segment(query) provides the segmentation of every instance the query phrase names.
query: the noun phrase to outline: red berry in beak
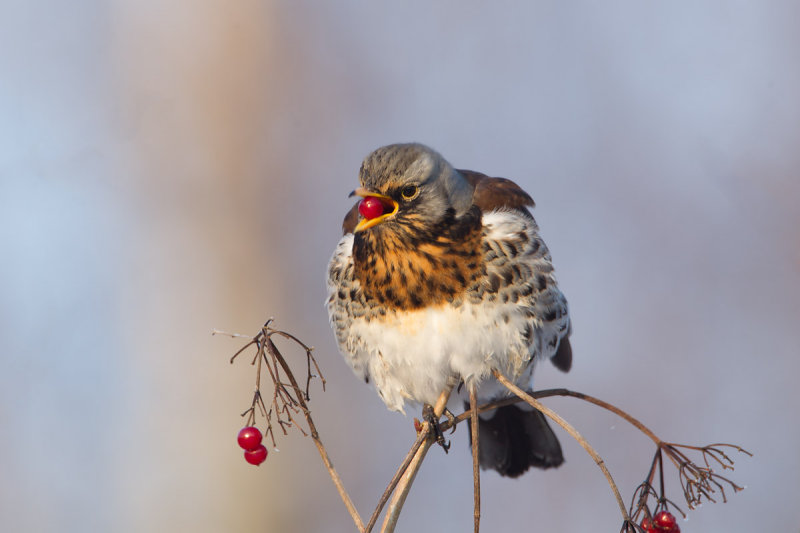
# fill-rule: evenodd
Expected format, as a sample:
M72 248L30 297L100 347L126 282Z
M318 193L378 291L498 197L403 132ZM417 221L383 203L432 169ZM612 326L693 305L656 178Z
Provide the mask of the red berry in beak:
M384 213L384 207L381 201L376 197L365 197L359 204L359 213L365 218L369 220L379 217Z

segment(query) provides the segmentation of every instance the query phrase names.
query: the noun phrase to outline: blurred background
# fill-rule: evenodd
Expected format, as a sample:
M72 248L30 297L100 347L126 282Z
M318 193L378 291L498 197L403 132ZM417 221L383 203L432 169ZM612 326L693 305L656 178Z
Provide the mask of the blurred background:
M354 377L338 354L326 321L324 274L363 156L382 144L416 140L434 147L456 166L512 178L529 192L574 318L574 369L566 376L545 365L538 372L538 387L566 386L626 407L667 440L693 444L737 442L756 454L737 457L732 478L749 488L691 513L682 531L798 531L800 364L800 59L799 8L795 2L435 2L78 1L4 0L0 8L0 531L248 531L347 532L355 530L309 439L290 433L259 469L245 463L234 440L252 396L254 373L246 358L227 363L241 341L210 334L214 328L253 335L268 317L312 346L328 380L328 391L313 389L311 406L324 441L365 520L414 437L411 418L388 412L372 389ZM483 475L484 531L617 531L622 520L605 480L586 454L560 430L567 460L564 467L511 480ZM471 531L471 471L466 430L457 430L449 456L433 449L406 504L398 531ZM573 399L554 399L547 402L579 428L605 458L627 500L647 472L654 449L648 440L611 415ZM301 372L303 355L286 349Z

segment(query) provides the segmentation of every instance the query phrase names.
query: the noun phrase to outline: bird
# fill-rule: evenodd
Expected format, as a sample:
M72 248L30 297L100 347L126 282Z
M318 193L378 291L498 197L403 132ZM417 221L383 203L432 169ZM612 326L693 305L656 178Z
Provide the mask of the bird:
M476 387L479 404L511 395L491 374L496 369L526 391L532 391L534 367L546 359L566 373L573 365L569 338L572 328L567 302L556 282L551 257L529 208L534 207L534 199L513 181L468 170L456 169L436 151L418 142L382 146L365 157L358 173L360 186L350 194L360 198L343 219L342 234L327 267L327 310L340 352L357 376L372 384L389 410L405 413L406 406L433 405L450 378ZM531 467L548 468L560 466L564 460L560 442L542 414L526 404L511 404L480 415L478 426L480 467L497 471L501 476L518 477Z

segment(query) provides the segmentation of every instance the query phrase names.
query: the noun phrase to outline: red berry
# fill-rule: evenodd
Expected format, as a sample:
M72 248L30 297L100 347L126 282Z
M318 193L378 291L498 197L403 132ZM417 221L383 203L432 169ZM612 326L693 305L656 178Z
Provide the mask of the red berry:
M648 533L658 533L658 531L653 524L653 523L650 518L646 517L645 517L641 523L641 527Z
M240 430L238 434L238 445L245 450L254 450L261 444L262 438L262 433L255 427L249 426Z
M359 203L359 213L365 218L369 220L376 218L382 215L384 210L384 207L381 201L375 197L366 197Z
M245 450L244 455L245 460L249 463L257 466L264 462L267 457L268 453L267 449L263 445L259 445L255 448L250 450Z
M667 511L663 510L655 514L653 518L653 524L657 531L671 533L679 530L675 516Z

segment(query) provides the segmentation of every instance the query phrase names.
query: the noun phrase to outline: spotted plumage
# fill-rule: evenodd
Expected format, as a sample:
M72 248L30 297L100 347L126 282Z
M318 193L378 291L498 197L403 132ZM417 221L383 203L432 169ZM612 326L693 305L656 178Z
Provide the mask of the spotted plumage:
M369 155L361 166L359 195L379 197L391 211L373 220L359 219L356 205L344 220L344 234L329 264L327 309L341 352L356 374L372 384L391 410L404 411L406 404L434 403L450 376L478 385L479 398L487 400L508 394L489 374L496 368L530 391L535 363L549 358L563 371L571 366L570 323L566 300L557 286L549 253L527 208L533 205L533 200L512 181L454 168L436 152L420 144L384 146ZM520 475L530 466L556 466L563 461L559 444L540 412L510 406L480 420L481 464L510 476Z

